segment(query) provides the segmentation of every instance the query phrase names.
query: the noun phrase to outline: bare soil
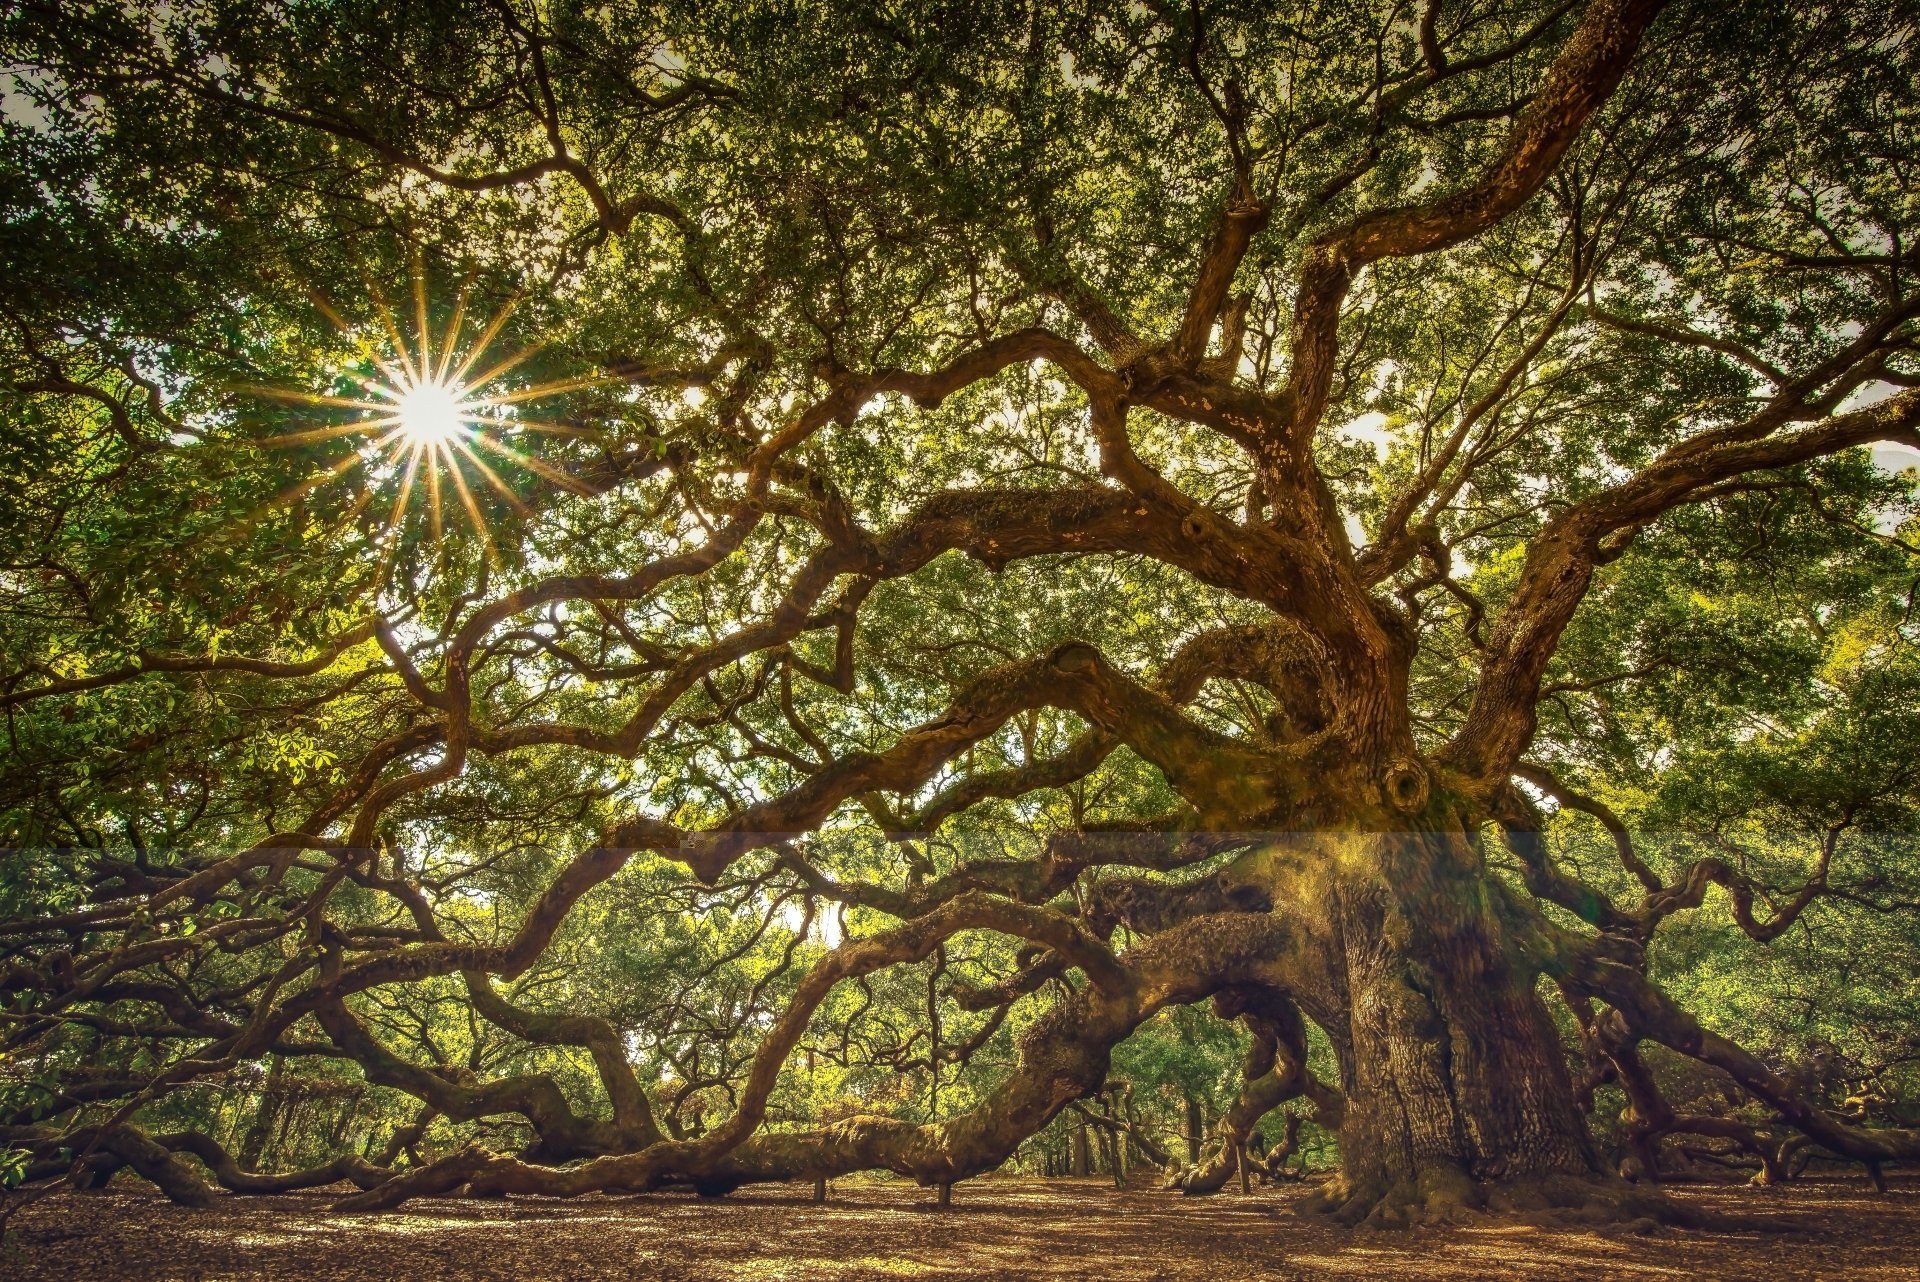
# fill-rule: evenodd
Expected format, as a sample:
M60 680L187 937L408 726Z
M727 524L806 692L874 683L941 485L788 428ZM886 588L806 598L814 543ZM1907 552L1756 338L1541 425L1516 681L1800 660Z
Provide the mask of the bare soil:
M0 1276L23 1282L54 1280L402 1282L550 1282L602 1279L1045 1279L1049 1280L1386 1278L1398 1282L1463 1279L1914 1279L1920 1276L1920 1177L1907 1176L1881 1196L1859 1179L1810 1179L1779 1189L1698 1186L1673 1191L1689 1203L1765 1221L1772 1231L1729 1233L1592 1231L1502 1223L1401 1233L1351 1233L1293 1214L1300 1185L1197 1198L1148 1189L1117 1190L1098 1180L981 1179L956 1186L952 1210L936 1211L933 1192L902 1183L840 1183L825 1206L811 1206L807 1187L755 1188L712 1202L681 1194L594 1196L573 1201L432 1199L383 1215L333 1215L325 1192L258 1198L223 1196L210 1211L178 1209L137 1184L43 1198L15 1215Z

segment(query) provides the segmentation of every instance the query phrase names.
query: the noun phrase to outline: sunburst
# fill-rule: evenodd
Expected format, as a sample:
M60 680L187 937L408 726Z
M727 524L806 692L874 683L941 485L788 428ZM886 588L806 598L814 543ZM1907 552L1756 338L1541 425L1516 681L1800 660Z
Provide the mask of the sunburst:
M526 503L480 452L510 461L570 492L592 492L565 472L512 446L504 437L508 431L527 430L569 436L583 435L580 429L527 416L519 406L606 381L595 377L558 380L511 388L501 381L540 349L523 348L482 368L519 300L510 297L470 342L464 342L468 301L463 288L443 334L432 334L425 278L415 274L413 341L408 340L394 311L370 282L368 288L379 324L379 338L348 322L323 296L313 294L314 304L356 347L378 376L349 375L365 395L343 396L269 387L248 389L274 399L356 412L350 421L282 432L259 441L265 447L286 448L353 435L365 439L351 454L277 497L288 501L364 466L378 476L400 478L395 497L384 522L382 576L415 495L425 489L431 534L438 541L446 530L441 482L448 483L490 557L495 547L480 505L465 475L467 468L516 511L526 513ZM367 492L355 512L372 499Z

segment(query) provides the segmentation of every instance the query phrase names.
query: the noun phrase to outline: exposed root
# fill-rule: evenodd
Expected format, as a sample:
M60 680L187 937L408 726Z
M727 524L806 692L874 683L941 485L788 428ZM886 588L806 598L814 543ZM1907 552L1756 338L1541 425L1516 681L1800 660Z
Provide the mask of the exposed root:
M1606 1176L1549 1175L1517 1180L1477 1180L1459 1168L1431 1167L1416 1178L1387 1185L1355 1186L1339 1178L1300 1204L1301 1213L1325 1215L1348 1227L1387 1230L1456 1225L1493 1217L1550 1227L1591 1227L1646 1234L1664 1227L1721 1232L1776 1232L1800 1226L1780 1218L1758 1218L1712 1212L1669 1197L1658 1190Z

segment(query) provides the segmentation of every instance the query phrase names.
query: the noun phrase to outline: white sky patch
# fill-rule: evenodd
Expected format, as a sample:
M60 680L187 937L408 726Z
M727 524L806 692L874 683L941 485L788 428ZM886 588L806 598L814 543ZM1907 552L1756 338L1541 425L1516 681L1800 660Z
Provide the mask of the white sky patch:
M1873 462L1882 470L1892 475L1911 470L1920 470L1920 451L1906 445L1890 442L1880 442L1872 447Z
M1920 472L1920 451L1900 443L1881 441L1870 446L1873 463L1887 475L1894 476L1910 471ZM1902 390L1895 385L1878 379L1857 389L1835 411L1845 413L1880 403ZM1890 533L1898 528L1907 513L1900 508L1887 508L1875 514L1875 528L1882 534Z
M1864 384L1851 393L1836 409L1835 413L1847 413L1879 403L1898 393L1901 389L1895 385L1882 380L1875 380Z
M837 905L821 902L818 908L809 936L828 948L836 947L842 942L843 936ZM791 933L799 933L805 921L804 905L796 901L790 901L782 906L780 913L781 924Z
M1903 472L1920 473L1920 451L1908 446L1891 442L1880 442L1872 445L1872 456L1874 464L1889 475L1898 475ZM1875 512L1873 524L1878 533L1890 534L1897 530L1910 513L1900 506L1890 506Z
M1367 444L1374 450L1377 457L1385 458L1394 437L1386 428L1388 420L1386 414L1376 411L1371 411L1335 428L1338 435Z

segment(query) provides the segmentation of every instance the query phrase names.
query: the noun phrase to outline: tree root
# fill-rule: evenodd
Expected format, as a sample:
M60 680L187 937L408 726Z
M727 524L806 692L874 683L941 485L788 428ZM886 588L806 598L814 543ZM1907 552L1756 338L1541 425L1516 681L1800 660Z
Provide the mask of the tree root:
M1711 1211L1672 1198L1658 1190L1602 1175L1557 1174L1512 1180L1478 1180L1455 1167L1432 1167L1413 1178L1388 1185L1355 1186L1339 1178L1301 1203L1302 1214L1324 1215L1352 1228L1391 1230L1472 1223L1491 1217L1550 1227L1607 1229L1645 1234L1664 1228L1730 1232L1778 1232L1799 1226L1782 1217L1749 1217Z

